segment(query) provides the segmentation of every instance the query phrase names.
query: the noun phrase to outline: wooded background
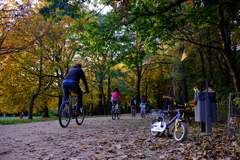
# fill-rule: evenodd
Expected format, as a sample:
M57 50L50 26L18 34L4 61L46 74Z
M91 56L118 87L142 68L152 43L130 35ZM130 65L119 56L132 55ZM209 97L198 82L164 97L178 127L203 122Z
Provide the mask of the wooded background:
M71 0L37 0L33 1L29 0L16 1L12 0L0 1L0 31L0 105L1 113L14 114L24 111L28 113L31 120L33 113L45 111L44 116L48 117L48 109L57 110L62 98L61 82L68 71L75 63L81 63L86 74L90 90L89 94L84 95L83 104L89 107L88 112L95 114L109 114L111 106L110 99L113 88L118 87L126 100L122 104L122 109L126 111L131 98L135 96L138 104L140 97L144 94L147 98L147 102L157 108L163 107L162 95L168 95L170 85L174 84L169 94L176 100L183 103L194 99L193 87L198 86L201 90L201 82L207 80L212 84L217 95L217 104L224 106L222 110L226 109L229 92L240 92L239 65L239 55L240 33L239 18L240 1L232 0L139 0L116 0L87 1ZM104 14L100 9L108 6L113 8ZM98 9L92 10L88 7L90 3ZM183 53L187 53L187 58L181 61Z

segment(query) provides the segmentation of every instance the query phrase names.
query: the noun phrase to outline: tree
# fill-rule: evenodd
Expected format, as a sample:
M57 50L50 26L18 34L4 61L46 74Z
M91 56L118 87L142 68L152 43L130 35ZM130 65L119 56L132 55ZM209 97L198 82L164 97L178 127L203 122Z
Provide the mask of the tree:
M24 50L31 45L37 40L41 38L41 36L31 37L32 38L27 38L20 34L16 34L16 32L21 33L22 25L24 25L21 21L21 19L24 19L27 15L31 13L32 7L31 2L26 0L24 4L20 4L20 3L16 1L12 2L8 0L4 2L1 2L0 13L1 11L1 19L0 28L1 32L0 37L0 55L3 55L18 52Z
M29 105L29 118L32 119L32 112L36 111L36 107L44 106L46 109L46 98L50 105L51 98L50 100L45 97L50 96L61 97L62 93L60 88L62 79L68 71L69 65L77 60L75 47L76 49L77 42L70 42L69 34L71 19L66 18L57 24L53 23L50 21L44 21L42 17L33 9L29 9L26 16L16 18L16 22L20 22L19 29L12 32L15 36L8 37L8 41L3 42L7 45L7 42L18 42L20 44L24 43L24 40L35 39L33 43L26 48L16 53L12 52L10 57L6 54L1 56L2 61L1 62L1 77L2 83L1 87L4 92L1 98L3 103L7 101L14 92L19 95L21 93L24 97L21 102L25 104L15 103L15 105L11 105L11 103L5 103L7 109L3 108L4 111L19 112L25 108L31 94L31 99ZM24 90L17 89L11 93L9 89L6 89L8 81L2 78L8 76L6 71L10 68L11 63L11 72L17 74L12 74L13 77L11 82L14 86L15 90L20 85ZM15 39L16 36L22 37L21 39ZM27 81L25 84L18 79ZM7 97L6 91L10 93ZM40 99L36 101L37 96ZM15 106L19 104L19 108ZM34 95L29 93L34 92ZM38 96L44 94L44 96ZM27 4L22 4L23 6ZM42 38L35 38L40 37Z

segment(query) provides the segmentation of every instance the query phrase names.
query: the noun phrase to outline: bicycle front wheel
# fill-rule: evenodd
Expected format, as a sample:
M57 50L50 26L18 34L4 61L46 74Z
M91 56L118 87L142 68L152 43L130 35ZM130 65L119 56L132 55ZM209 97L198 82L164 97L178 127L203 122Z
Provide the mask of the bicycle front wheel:
M183 122L178 122L177 126L174 126L177 128L174 128L173 135L174 139L178 142L182 142L186 139L188 131L186 124Z
M58 114L59 122L61 127L65 128L69 125L71 118L71 107L68 102L64 102L60 107Z
M117 119L116 118L116 113L115 109L112 109L111 114L113 120Z
M120 119L121 115L121 113L122 112L118 111L117 111L116 115L117 113L117 118Z
M80 107L80 112L82 113L76 114L76 122L79 126L80 125L83 123L85 116L85 110L83 105L81 109Z
M145 118L145 112L143 110L141 113L141 117L144 118Z

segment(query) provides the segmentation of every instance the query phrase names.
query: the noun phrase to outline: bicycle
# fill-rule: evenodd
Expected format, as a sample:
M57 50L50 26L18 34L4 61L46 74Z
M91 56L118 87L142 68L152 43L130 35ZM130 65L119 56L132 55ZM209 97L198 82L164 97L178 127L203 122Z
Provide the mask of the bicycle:
M115 102L115 104L113 101L113 104L111 114L113 120L115 120L117 116L117 119L120 119L121 115L120 106L119 104Z
M152 114L157 114L153 116L152 116L150 120L151 127L150 132L152 136L157 137L161 134L159 133L164 134L166 130L167 132L167 137L169 134L169 129L170 125L174 124L173 129L172 127L173 136L174 140L175 140L178 142L183 142L186 138L188 133L188 129L184 119L184 113L181 118L181 111L179 108L177 111L177 115L173 117L170 121L168 121L167 123L165 114L169 114L170 112L167 110L160 110L156 109L158 110L152 110ZM160 113L161 115L159 116L158 114Z
M66 128L69 124L71 120L71 118L74 119L76 119L76 123L79 125L81 125L83 123L85 116L84 106L81 107L80 110L81 114L77 113L77 109L76 104L73 106L72 107L72 102L73 98L77 98L77 96L72 96L70 91L68 100L62 103L59 109L58 116L60 125L62 128Z
M146 108L146 104L141 103L140 105L141 111L140 109L141 115L142 116L140 117L145 118L146 113L145 108Z
M132 113L132 117L135 117L136 115L134 107L132 107L131 112Z
M164 99L169 99L172 103L172 105L169 105L169 109L168 107L170 117L172 118L176 115L174 113L176 112L175 108L177 108L181 109L181 114L185 114L184 115L183 117L185 122L191 124L190 116L192 116L193 112L193 108L190 103L188 103L182 104L177 102L171 97L167 96L163 96Z

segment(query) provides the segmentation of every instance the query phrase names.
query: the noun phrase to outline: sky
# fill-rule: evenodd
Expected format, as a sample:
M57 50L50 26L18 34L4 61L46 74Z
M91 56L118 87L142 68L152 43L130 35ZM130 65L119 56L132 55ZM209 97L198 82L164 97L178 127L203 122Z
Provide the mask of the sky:
M89 7L90 10L101 11L102 14L105 14L113 8L110 6L98 5L98 7L94 7L94 5L92 4L90 4ZM34 3L38 3L39 0L31 0L33 4ZM0 3L5 3L3 2L7 3L7 0L0 0ZM22 0L16 0L14 1L18 1L20 4Z

